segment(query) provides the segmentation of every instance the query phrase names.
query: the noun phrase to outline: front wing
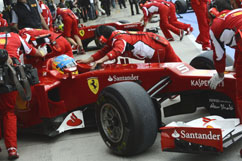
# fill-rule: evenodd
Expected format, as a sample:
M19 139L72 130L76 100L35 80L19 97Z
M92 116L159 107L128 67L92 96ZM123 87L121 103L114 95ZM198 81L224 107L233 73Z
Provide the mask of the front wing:
M161 132L161 146L163 151L182 152L190 153L211 152L223 152L224 148L226 148L238 140L242 137L242 126L239 121L239 119L225 119L219 116L208 116L191 121L186 123L182 122L173 122L164 127L160 128Z

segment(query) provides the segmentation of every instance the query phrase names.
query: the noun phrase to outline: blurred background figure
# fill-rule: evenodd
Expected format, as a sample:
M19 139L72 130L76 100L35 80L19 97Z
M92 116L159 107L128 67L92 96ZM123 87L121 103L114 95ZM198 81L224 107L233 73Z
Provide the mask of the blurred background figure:
M17 0L17 2L14 6L12 12L12 23L15 28L20 29L27 27L36 28L43 28L48 30L49 29L42 15L41 16L42 10L36 0Z
M198 26L199 30L199 34L196 39L196 41L197 43L202 45L202 50L211 50L210 38L209 33L209 28L208 11L208 7L207 9L208 4L208 0L200 0L202 1L196 0L191 0L191 5L194 11L197 18Z
M42 13L41 13L45 21L45 22L49 28L49 30L53 31L53 20L51 12L49 8L46 4L44 4L42 0L38 0L41 10L42 8Z
M116 6L116 0L111 0L111 4L114 9Z
M88 13L89 16L89 20L95 20L97 17L96 12L95 5L94 1L96 0L89 0L89 5L90 3L88 12L89 14Z
M100 0L96 0L96 7L99 12L99 16L104 15L105 15L105 10L102 9Z
M67 8L67 6L65 4L65 0L60 0L57 6L58 7L63 8Z
M123 5L124 8L126 8L126 4L125 0L118 0L118 2L119 4L121 10Z
M109 16L111 15L110 5L111 1L109 0L101 0L101 7L102 5L108 17Z
M138 7L139 3L138 5L138 0L129 0L131 12L132 15L134 15L134 9L133 5L134 5L136 10L136 14L140 14L139 9L139 5Z

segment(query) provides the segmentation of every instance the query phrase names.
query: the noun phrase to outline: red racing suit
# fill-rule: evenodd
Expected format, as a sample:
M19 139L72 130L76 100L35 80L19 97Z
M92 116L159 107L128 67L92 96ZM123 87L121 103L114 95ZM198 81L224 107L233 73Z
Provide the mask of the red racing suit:
M42 9L42 13L41 13L46 23L49 28L50 31L53 31L53 21L52 17L51 12L48 6L41 1L39 1L40 8Z
M182 30L187 31L191 26L190 24L186 24L177 20L176 11L175 4L172 2L164 0L150 0L153 2L157 1L158 2L162 3L168 6L169 8L169 15L168 19L169 23L173 25L174 26L179 29L184 29Z
M240 0L235 0L236 4L237 4L238 8L242 8L242 1Z
M25 28L19 31L19 35L23 38L28 42L30 43L30 40L32 40L31 43L36 47L37 47L34 41L35 37L46 35L50 34L50 37L46 39L46 44L48 44L52 47L52 51L45 56L45 60L40 59L37 57L26 58L25 61L26 64L31 64L38 69L38 72L41 72L43 64L44 66L46 61L50 58L63 54L65 54L71 57L75 57L73 55L71 46L69 42L62 36L60 36L60 34L55 33L51 31L42 29ZM53 44L54 40L56 44L54 46Z
M91 56L93 57L95 61L100 59L106 55L109 57L109 60L115 59L119 56L128 57L140 60L144 60L147 63L170 62L181 62L180 58L176 55L172 47L168 41L162 37L156 34L148 32L135 32L137 33L131 32L133 33L122 31L114 31L114 35L112 32L113 37L111 36L108 41L106 45L100 50L93 55Z
M57 15L60 15L61 16L63 20L64 26L63 36L66 37L73 37L73 35L79 35L78 28L78 18L70 9L66 8L58 8L57 11Z
M207 6L208 0L191 0L191 5L194 11L197 18L198 25L199 31L200 32L196 39L196 42L200 44L202 44L203 47L210 47L209 27L208 11Z
M173 38L169 30L173 32L174 33L179 36L180 34L180 30L176 27L169 23L169 22L168 18L170 13L169 12L169 6L165 4L158 2L146 2L142 7L142 9L144 17L144 21L147 22L153 15L154 14L159 14L160 16L160 24L159 24L162 31L164 35L167 39L169 39Z
M236 73L236 108L239 119L240 117L240 122L242 122L242 86L241 88L242 80L242 43L236 42L235 35L236 34L238 30L242 30L242 9L235 9L235 10L223 12L222 14L213 20L213 23L210 30L210 34L213 52L215 54L213 54L215 65L216 70L220 73L224 72L225 70L225 61L226 57L225 50L225 45L232 47L230 48L235 48L235 58L234 65Z
M17 92L9 92L11 93L0 94L0 113L1 117L0 117L3 122L4 134L5 145L7 149L11 147L13 147L17 148L17 120L16 116L14 112L16 101ZM9 56L12 58L17 58L19 61L19 51L21 46L23 47L25 55L26 54L34 55L36 53L36 49L34 48L30 45L17 34L13 33L8 33L8 34L1 32L0 35L0 48L3 49L6 43L6 48L5 48L8 52ZM1 127L0 129L0 135L1 133ZM6 40L6 35L7 37L7 43Z
M8 25L7 21L3 18L2 19L2 14L0 14L0 27L4 27L8 26Z

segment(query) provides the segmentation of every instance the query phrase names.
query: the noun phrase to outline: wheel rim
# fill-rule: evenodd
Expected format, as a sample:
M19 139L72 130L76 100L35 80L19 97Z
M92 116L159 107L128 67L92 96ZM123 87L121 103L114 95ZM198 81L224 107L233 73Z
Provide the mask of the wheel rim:
M120 115L118 111L115 107L114 105L107 103L101 107L100 118L102 127L106 136L108 137L108 139L115 143L117 143L122 140L123 132L124 132L122 120Z

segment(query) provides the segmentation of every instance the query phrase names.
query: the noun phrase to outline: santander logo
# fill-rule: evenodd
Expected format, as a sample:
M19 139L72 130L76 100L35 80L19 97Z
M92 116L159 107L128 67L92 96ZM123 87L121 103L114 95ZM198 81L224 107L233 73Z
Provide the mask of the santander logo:
M83 121L78 118L77 119L76 115L73 113L72 112L71 119L68 120L67 123L68 126L77 126L81 124L82 122Z
M176 131L178 130L174 130L174 132L170 135L174 138L190 139L194 139L207 140L220 140L220 136L222 135L218 134L213 134L212 131L209 131L209 133L205 133L193 132L186 132L186 130L181 130L179 134L179 132Z

